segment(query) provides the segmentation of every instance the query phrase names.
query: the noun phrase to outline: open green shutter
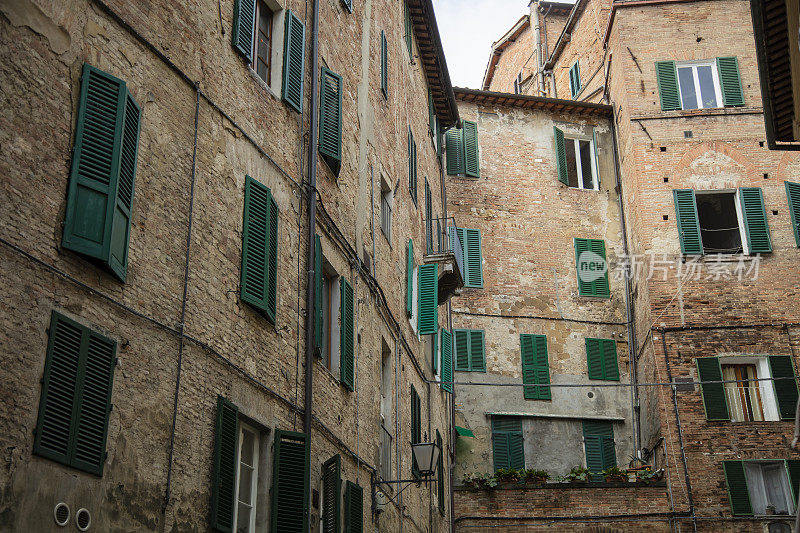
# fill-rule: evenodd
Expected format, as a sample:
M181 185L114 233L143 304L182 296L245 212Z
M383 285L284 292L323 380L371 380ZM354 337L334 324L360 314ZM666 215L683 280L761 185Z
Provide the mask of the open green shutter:
M255 0L236 0L234 6L233 26L232 37L232 45L241 55L247 59L248 63L252 62L253 41L255 22L255 8L256 4Z
M579 62L576 61L572 66L569 71L570 86L571 96L574 99L580 92L581 88L581 84L579 66Z
M348 480L346 484L345 493L345 507L346 533L363 533L363 488L359 485Z
M446 163L448 175L460 175L465 174L464 145L463 140L463 130L454 127L448 130L445 135Z
M334 174L338 176L341 166L342 101L342 80L341 76L322 66L321 79L319 135L319 152Z
M341 529L340 519L341 515L341 459L339 454L338 453L322 464L322 485L323 499L321 512L322 518L322 533L339 533Z
M793 365L791 356L772 355L768 358L773 379L776 378L773 382L775 392L781 419L786 420L794 420L798 395L798 389Z
M277 293L276 288L277 266L277 207L268 188L246 175L245 184L244 217L243 224L243 243L240 296L242 300L264 313L271 322L275 323L275 316Z
M800 247L800 183L796 183L785 181L785 185L790 215L791 222L797 246Z
M677 224L682 254L703 255L703 248L696 202L695 192L690 189L675 189L673 192Z
M434 264L425 264L418 267L418 291L419 313L418 318L419 334L424 335L431 334L435 334L438 328L438 265Z
M410 12L407 2L404 0L403 2L404 16L404 37L408 54L410 60L412 57L412 26Z
M481 233L479 229L463 229L463 238L462 243L465 247L464 256L464 260L467 273L464 287L483 288L482 265L482 244Z
M800 488L800 460L786 460L786 467L792 492L792 502L798 502L798 491Z
M273 446L274 454L273 477L272 481L271 532L305 532L308 523L309 471L309 446L306 434L276 429Z
M703 383L701 386L701 392L705 409L706 417L709 420L729 420L729 415L723 383ZM699 381L722 381L722 372L718 357L701 357L696 359Z
M382 29L381 34L381 90L384 97L388 98L388 47L385 33Z
M406 313L408 317L411 317L413 313L413 272L414 268L413 245L413 240L409 238L407 246L407 260L406 283Z
M285 22L284 51L282 97L288 104L298 112L302 114L303 102L304 68L305 36L305 25L291 10L286 10Z
M128 249L140 126L141 110L128 91L125 82L84 63L69 185L62 246L98 260L121 281L125 281L128 257Z
M677 69L674 61L663 61L655 63L656 75L660 96L661 108L663 111L676 110L682 109L678 86Z
M718 57L716 61L724 104L726 106L743 106L744 102L737 57Z
M417 159L416 144L413 133L409 125L408 132L408 174L409 182L408 184L411 197L415 205L417 204Z
M212 486L211 524L213 529L226 533L231 533L233 529L234 517L236 512L235 505L236 479L239 429L238 424L238 407L221 396L217 397L217 409Z
M432 368L435 376L439 371L439 353L438 346L439 348L438 336L438 325L437 328L437 332L434 333L431 338L432 348L431 347L432 355Z
M555 149L557 168L558 180L567 186L569 183L567 167L566 149L563 131L557 127L554 126L554 139Z
M469 334L470 330L456 329L454 332L455 342L454 340L455 350L455 370L460 371L466 371L470 370L470 361L469 352L470 336Z
M354 295L353 288L344 276L340 276L340 318L341 322L340 327L340 379L343 385L352 392L354 388Z
M485 356L485 347L484 330L470 330L469 334L470 350L470 371L486 371Z
M441 375L442 389L452 393L453 388L452 383L453 379L452 356L452 335L449 330L442 329L441 336L442 368Z
M323 256L320 236L315 234L315 255L314 284L315 288L314 309L314 329L315 349L317 354L321 356L323 352L323 332L324 328L323 319L324 315L323 310L323 269L322 262Z
M463 124L464 162L466 176L476 177L480 177L479 166L478 132L476 123L464 119Z
M437 481L437 502L438 510L443 517L445 513L445 492L444 490L445 486L444 481L445 471L443 465L444 459L442 438L438 428L436 431L436 441L439 457L437 463L436 477Z
M546 335L520 334L520 340L523 384L530 385L546 385L550 384L549 375L549 364L547 350ZM523 387L524 399L542 400L551 399L551 392L549 387Z
M427 93L428 106L429 118L429 128L431 133L435 135L436 131L435 126L436 113L431 89L429 86Z
M745 473L743 461L723 461L723 465L732 513L734 516L749 515L753 515Z
M274 324L276 324L277 300L278 252L278 231L279 213L276 201L270 192L269 205L269 221L268 244L268 257L267 268L268 272L267 291L267 300L266 317Z
M602 182L599 164L599 147L597 139L597 128L593 128L592 132L593 140L594 161L598 190Z
M772 252L772 248L763 197L762 189L754 187L742 187L739 190L743 218L748 245L749 254L764 253Z
M413 444L421 442L421 403L420 398L413 384L411 387L411 443ZM416 478L419 477L419 470L415 458L412 453L412 477Z

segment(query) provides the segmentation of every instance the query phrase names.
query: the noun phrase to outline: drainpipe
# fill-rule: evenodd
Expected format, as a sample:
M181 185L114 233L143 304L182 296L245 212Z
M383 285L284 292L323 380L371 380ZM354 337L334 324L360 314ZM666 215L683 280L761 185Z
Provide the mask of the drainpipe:
M543 54L541 32L541 24L538 0L534 0L530 14L533 20L535 40L537 71L537 79L539 95L545 95L545 84L542 71L543 61Z
M319 21L319 0L314 0L311 49L312 59L311 86L311 114L309 162L308 204L308 247L306 313L306 344L305 367L304 410L304 420L303 429L310 447L311 439L313 408L313 364L315 341L315 323L313 310L315 298L315 245L316 223L316 206L317 198L316 181L318 150L318 109L319 103L318 94L318 43ZM311 486L311 473L309 468L309 486Z

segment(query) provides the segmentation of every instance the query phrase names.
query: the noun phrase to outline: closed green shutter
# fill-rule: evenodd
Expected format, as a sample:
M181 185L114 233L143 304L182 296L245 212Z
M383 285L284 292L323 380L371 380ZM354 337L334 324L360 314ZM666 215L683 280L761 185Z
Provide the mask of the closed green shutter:
M616 466L616 453L613 432L613 427L610 422L585 420L582 424L583 428L583 435L586 458L586 468L590 470L594 475L590 476L592 481L603 481L603 476L599 474L604 470Z
M457 329L454 331L455 343L455 371L470 371L469 342L469 330Z
M442 389L452 393L453 388L452 383L453 379L452 354L452 335L448 330L442 329L441 338L442 366L441 377L442 385Z
M248 63L252 62L253 41L255 21L255 10L256 4L255 0L236 0L234 6L233 28L232 35L232 45L239 53L247 59Z
M131 218L140 126L141 110L128 91L125 82L84 63L69 184L62 247L96 259L121 281L125 281L127 268Z
M800 247L800 183L796 183L785 181L785 186L790 214L790 218L797 246Z
M382 29L381 34L381 83L381 90L384 97L388 99L388 47L385 33Z
M319 144L319 152L334 174L338 176L341 166L342 99L342 80L341 76L322 66L320 97Z
M476 123L471 121L463 120L463 127L464 158L465 162L465 175L476 178L480 176L479 167L478 133Z
M549 385L550 381L549 372L549 365L546 335L520 334L520 340L523 383L527 385ZM523 387L524 399L547 400L551 399L551 392L550 387Z
M465 162L463 136L463 130L456 128L451 128L445 133L446 146L445 144L447 163L446 163L448 175L461 175L465 174Z
M485 372L486 368L485 361L485 345L484 330L479 330L458 329L454 330L455 337L456 365L455 369L459 371L472 371Z
M730 420L723 383L701 383L701 391L707 420ZM722 381L722 372L718 357L701 357L696 359L699 380L702 382L709 381Z
M677 223L682 254L699 255L703 255L703 248L696 202L695 192L690 189L675 189L673 192Z
M239 428L238 423L238 407L221 396L217 397L217 410L212 487L211 523L213 529L226 533L232 533L235 514L235 500Z
M413 245L413 240L409 238L407 246L407 260L406 283L406 313L408 317L411 317L413 313L413 272L414 268Z
M345 529L346 533L363 533L363 488L359 485L348 480L346 484L345 493Z
M579 295L606 298L610 297L610 292L604 240L575 238L574 242ZM603 273L598 276L591 275L592 271L600 269L604 269ZM591 255L583 255L589 253Z
M408 166L409 190L413 201L416 206L417 203L417 153L416 144L413 133L409 125L408 134Z
M492 436L494 471L501 469L521 469L525 468L524 452L524 442L520 418L510 417L492 417Z
M798 502L798 489L800 489L800 460L786 460L785 462L790 484L792 491L792 502Z
M411 20L409 8L407 2L404 0L403 2L404 16L404 38L406 45L407 50L410 60L412 57L412 33L413 33Z
M786 420L794 420L798 395L798 389L792 359L790 356L773 355L768 358L771 370L772 378L776 378L773 382L775 392L781 419Z
M340 524L341 510L340 506L341 498L341 459L339 453L322 464L322 485L323 499L321 512L322 518L322 533L339 533L341 530Z
M739 191L749 254L764 253L772 252L772 248L762 191L762 188L742 187Z
M320 235L315 235L315 263L314 282L315 286L314 311L315 328L314 333L316 353L321 356L323 352L323 340L324 328L323 319L324 315L323 308L323 269L322 262L323 256Z
M352 0L342 0L342 4L347 11L348 13L352 13Z
M106 453L108 417L110 411L114 369L116 364L116 342L93 331L53 311L51 316L48 347L45 364L34 444L33 453L98 476L102 476Z
M606 339L586 338L587 363L589 379L606 380L613 380L618 381L620 377L619 372L616 347L616 342L612 339Z
M436 477L437 481L437 496L438 510L443 517L445 513L445 495L444 472L445 472L443 464L444 459L442 438L438 428L436 431L436 441L439 457L437 463Z
M419 335L435 334L438 328L438 265L434 264L421 265L418 269L418 289L419 313L418 317L419 331Z
M737 57L718 57L716 61L724 104L726 106L743 106L744 102Z
M245 189L243 232L243 243L240 296L242 300L262 312L274 324L276 320L277 294L277 277L278 209L270 190L262 184L246 175Z
M274 456L272 487L271 525L270 532L275 533L286 533L305 532L308 523L309 469L309 446L306 434L276 429L273 446Z
M674 61L662 61L655 63L657 81L660 95L661 109L665 111L682 109L678 86L677 69Z
M743 461L723 461L723 465L732 513L734 516L753 515L749 492L745 474Z
M291 10L286 10L285 20L284 52L282 96L287 103L298 112L302 114L303 102L304 68L305 36L305 25Z
M421 404L420 397L412 384L411 389L411 444L415 444L422 441L421 432ZM419 470L416 461L412 453L412 477L417 478L419 477Z
M354 374L355 370L354 361L354 295L353 288L343 275L340 278L340 318L341 322L340 341L340 379L342 384L352 392L354 389Z
M566 185L569 185L568 173L567 166L566 149L564 135L563 131L559 128L554 126L554 138L557 169L558 177L559 181Z

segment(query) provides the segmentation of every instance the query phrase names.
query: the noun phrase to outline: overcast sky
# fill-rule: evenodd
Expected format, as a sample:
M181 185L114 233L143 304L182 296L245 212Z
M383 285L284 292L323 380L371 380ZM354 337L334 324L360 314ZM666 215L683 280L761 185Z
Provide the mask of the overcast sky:
M453 86L473 88L480 89L483 75L489 58L492 43L500 38L520 17L528 12L528 0L434 0L433 4L446 58L447 65Z

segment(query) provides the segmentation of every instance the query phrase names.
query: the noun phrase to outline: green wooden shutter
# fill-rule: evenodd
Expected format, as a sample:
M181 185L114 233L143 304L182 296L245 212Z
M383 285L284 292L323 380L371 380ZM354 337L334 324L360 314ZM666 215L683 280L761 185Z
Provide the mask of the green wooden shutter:
M342 0L342 4L347 11L348 13L352 13L352 0Z
M800 248L800 183L796 183L785 181L785 185L790 215L791 222L797 246Z
M336 176L338 176L341 165L342 102L342 80L341 76L322 66L320 97L319 151L321 155Z
M421 442L421 403L420 398L413 384L411 387L411 443L413 444ZM412 477L417 478L419 477L419 468L412 453Z
M604 379L603 366L603 352L600 339L587 338L585 339L586 345L588 374L589 379Z
M406 283L406 313L408 317L411 317L413 313L413 272L414 268L413 245L413 240L409 238L407 246L407 260Z
M408 132L408 170L409 184L408 184L411 197L415 205L417 204L417 155L416 144L411 127L409 125Z
M388 47L385 33L382 29L381 34L381 90L384 97L388 99Z
M599 157L598 152L599 146L597 140L597 128L593 128L592 132L593 138L594 160L595 169L597 181L598 191L601 183L601 177L599 163Z
M600 474L603 470L616 466L616 452L613 434L613 425L609 422L585 420L582 425L587 468L594 474ZM603 481L603 475L592 475L592 481Z
M520 334L520 342L523 383L527 385L549 385L550 381L549 374L549 366L546 336L542 335ZM550 387L540 387L523 387L524 399L547 400L551 399Z
M403 4L404 14L404 37L408 54L410 60L412 57L412 26L409 8L407 3L404 0Z
M323 503L321 511L322 519L322 533L339 533L341 529L340 521L341 513L341 459L338 453L322 464Z
M593 292L595 296L602 297L610 297L610 290L607 266L605 273L593 282ZM604 240L596 239L589 239L589 250L602 258L604 263L607 264L606 259L606 253Z
M234 6L233 26L232 37L232 45L241 55L247 59L248 63L252 62L253 41L255 24L255 10L256 4L255 0L236 0Z
M455 343L455 370L460 371L470 371L470 364L469 349L470 341L469 330L461 329L454 330Z
M232 533L236 508L235 501L239 427L238 426L238 407L221 396L217 397L217 409L212 486L211 525L213 529L226 533Z
M284 51L282 97L287 103L298 112L302 114L303 104L304 67L305 37L305 25L291 10L286 10L285 22Z
M744 102L737 57L718 57L716 61L724 104L726 106L743 106Z
M701 390L707 420L730 420L723 383L702 383ZM722 372L718 357L701 357L696 359L699 381L722 381Z
M276 429L273 446L274 452L273 481L272 481L271 532L305 532L308 523L309 469L309 446L306 434Z
M475 122L464 120L463 125L464 158L465 168L465 175L478 178L480 176L479 167L479 159L478 136L477 126Z
M459 228L462 232L462 244L464 247L464 261L467 272L464 286L472 288L483 288L482 265L482 244L481 233L479 229L467 229Z
M246 175L245 184L242 266L241 273L240 298L263 313L274 325L277 302L277 278L278 210L269 188Z
M574 99L580 92L581 88L581 84L579 67L579 63L577 60L572 66L569 71L569 76L571 96Z
M442 329L441 338L442 366L441 377L442 385L442 389L452 393L453 388L452 384L453 378L452 355L452 335L448 330Z
M445 494L444 473L443 460L444 462L443 445L441 435L438 429L436 431L436 445L437 443L439 457L437 463L436 477L437 479L437 498L438 510L443 517L445 513Z
M42 456L98 476L102 475L105 460L108 418L111 408L111 397L114 368L116 364L116 343L109 339L53 311L51 317L49 337L33 451L37 455Z
M800 460L786 460L785 462L790 484L792 491L792 502L798 502L798 491L800 488Z
M363 488L359 485L348 480L346 484L345 493L345 515L346 533L363 533Z
M418 293L419 309L418 322L420 335L435 334L438 328L438 265L434 264L425 264L418 267Z
M470 330L469 335L469 340L470 346L469 350L470 354L470 370L486 372L485 353L484 330Z
M564 184L569 185L565 142L563 130L554 126L554 137L556 160L557 166L558 180Z
M745 473L743 461L723 461L723 465L731 508L732 514L736 516L743 515L753 515Z
M84 63L69 184L62 245L66 248L96 259L121 281L125 282L128 256L128 249L140 126L141 110L128 91L125 82Z
M619 373L616 348L616 342L612 339L606 339L586 338L587 363L589 379L606 380L619 380Z
M321 356L323 352L324 317L323 304L323 279L323 266L322 264L323 256L320 235L315 235L315 261L314 284L315 288L314 309L315 329L314 334L316 353Z
M436 112L431 88L429 86L428 91L428 101L429 123L429 127L430 131L435 137L436 133Z
M703 255L703 248L696 202L695 192L690 189L675 189L673 192L677 224L682 254Z
M599 261L594 257L602 258L602 265L607 265L604 240L575 238L574 241L578 287L580 296L590 296L607 298L610 297L610 291L607 266L604 273L595 279L586 279L586 274L581 275L582 268L586 268L586 265L590 263L594 264ZM589 251L594 255L588 256L583 255ZM590 256L592 260L587 259Z
M676 63L673 61L661 61L655 63L656 75L660 97L661 107L662 111L677 110L683 109L679 93Z
M341 322L340 327L340 379L342 384L352 392L354 389L354 374L355 370L354 361L354 295L353 288L343 275L340 278L340 318Z
M786 420L794 420L798 395L798 389L792 359L790 356L773 355L768 358L770 366L772 377L777 378L773 382L775 392L781 419Z
M463 136L463 130L456 128L451 128L446 132L445 136L446 146L445 144L447 163L447 171L448 175L461 175L465 174L465 162Z
M750 254L771 252L772 248L763 197L762 189L754 187L741 187L739 191L746 235Z
M590 281L584 281L580 273L580 261L582 254L589 251L589 244L588 239L575 238L574 243L576 259L576 268L578 284L578 291L580 296L594 296L594 284Z
M426 246L426 254L433 254L434 249L433 212L433 200L431 188L426 177L424 182L425 196L425 224Z
M522 432L521 421L519 418L511 417L492 417L492 429L493 459L495 471L499 469L521 469L525 467L524 452L524 441Z
M616 341L612 339L602 339L603 353L604 379L618 381L620 378L616 345Z

